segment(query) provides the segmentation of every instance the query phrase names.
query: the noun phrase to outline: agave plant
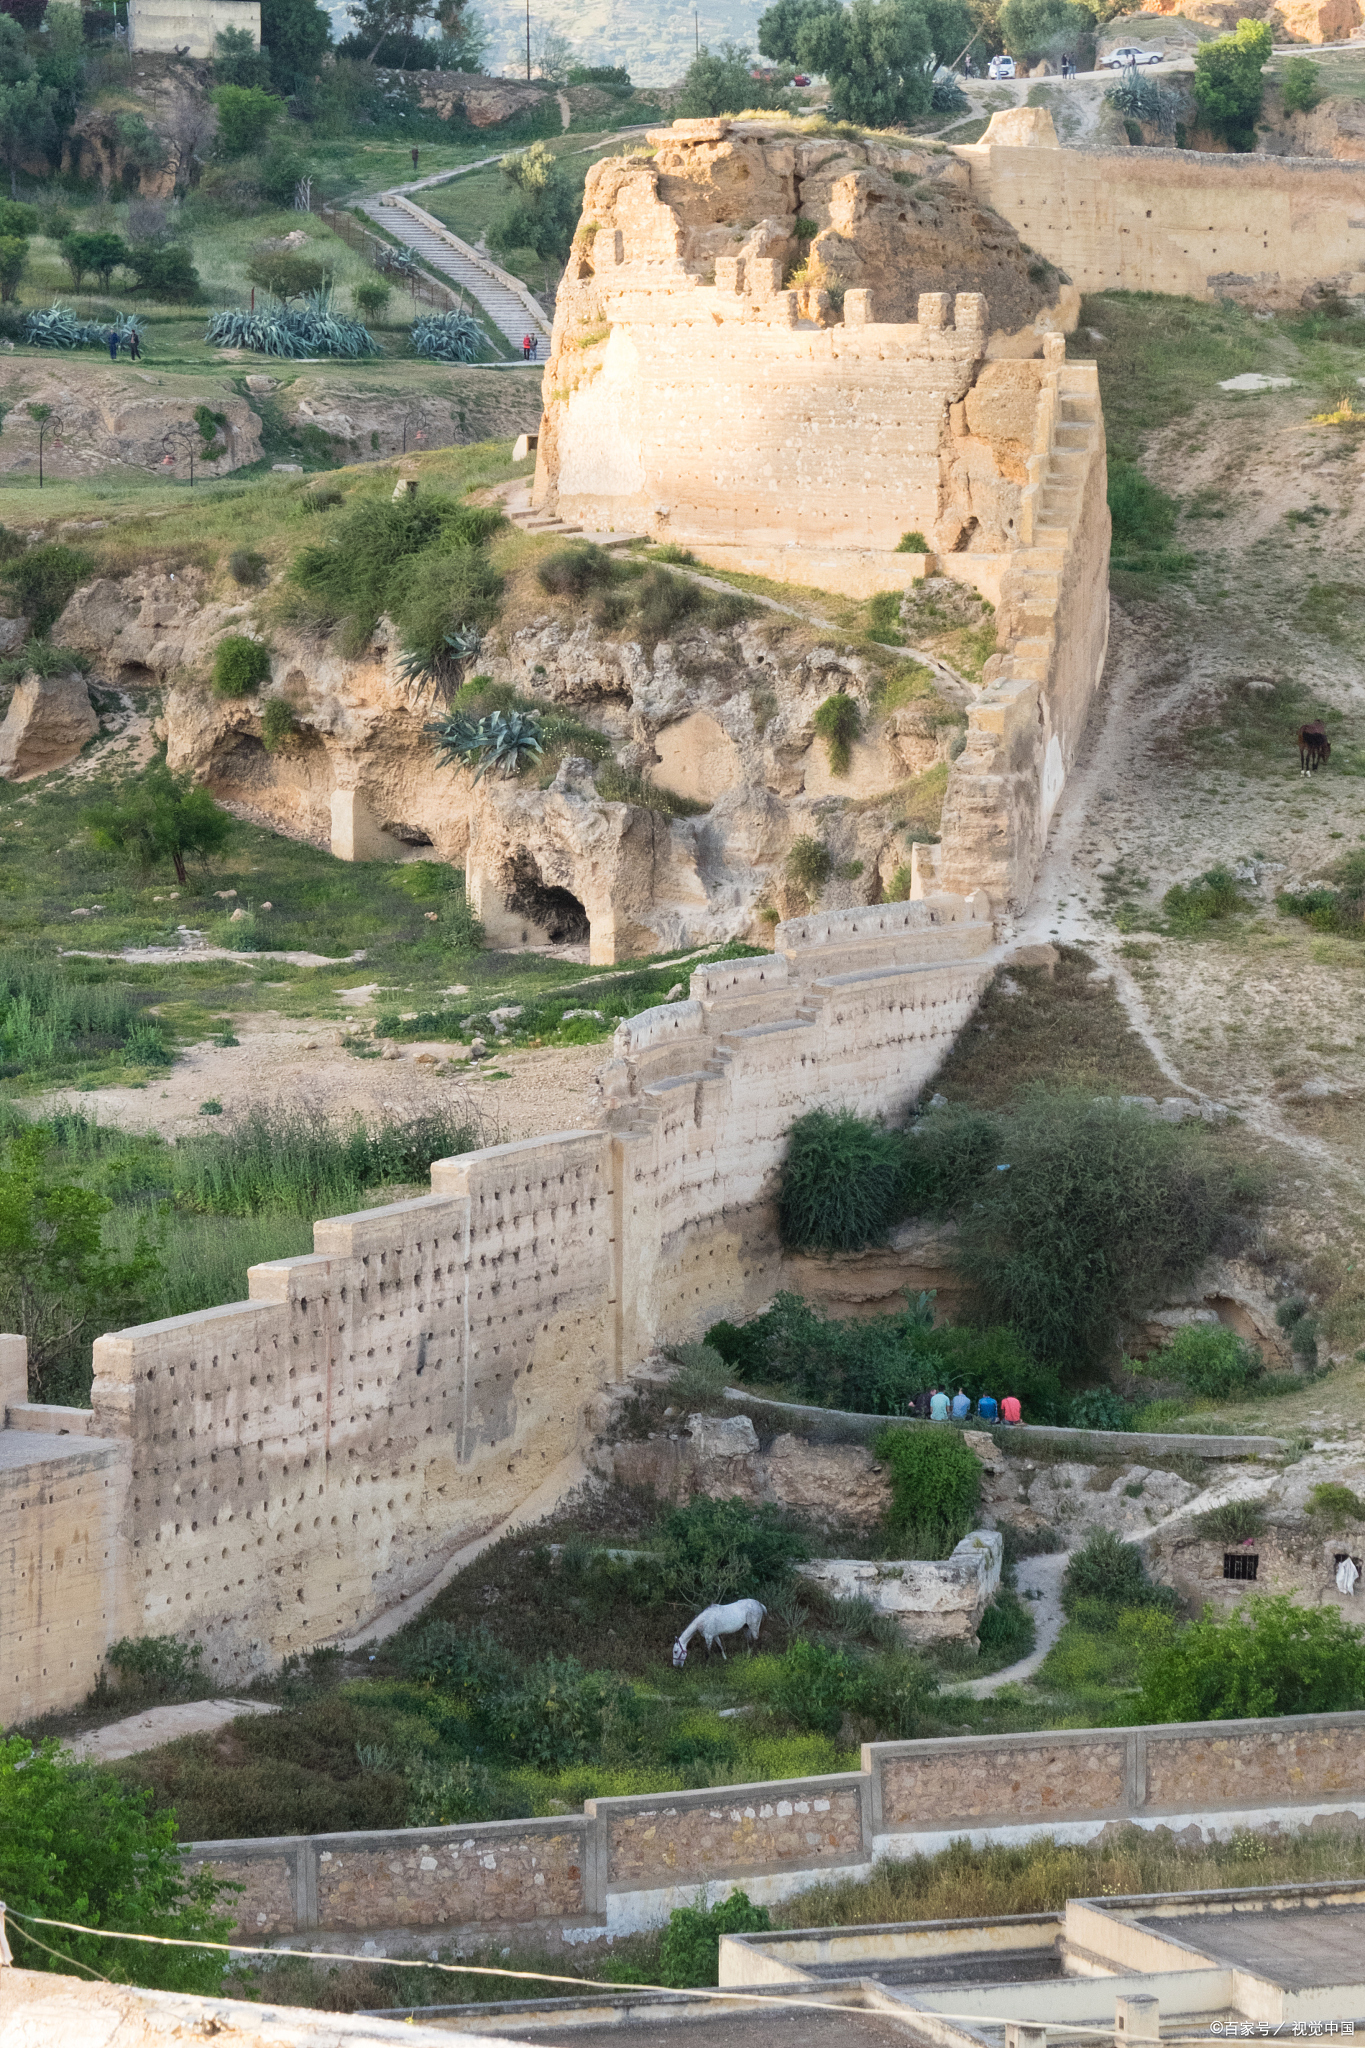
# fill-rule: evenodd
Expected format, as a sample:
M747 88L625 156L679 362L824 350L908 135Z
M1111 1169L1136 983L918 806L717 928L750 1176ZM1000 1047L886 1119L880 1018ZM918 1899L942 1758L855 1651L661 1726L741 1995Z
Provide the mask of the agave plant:
M477 358L485 338L477 320L469 312L448 311L419 317L412 325L410 339L414 353L438 362L472 362Z
M399 674L404 683L421 695L428 689L445 689L458 682L462 665L477 654L482 644L482 635L474 628L463 627L444 635L442 650L428 654L405 649L399 664Z
M352 359L377 353L376 345L364 325L334 311L330 286L305 298L297 308L270 302L254 313L236 309L219 313L210 320L204 340L213 346L245 349L266 355L294 359L323 355Z
M142 324L135 316L118 314L103 322L82 320L58 300L46 311L31 311L24 321L24 340L34 346L71 350L83 347L105 347L110 329L116 331L123 345L134 332L142 333Z
M518 710L498 711L477 722L458 712L428 723L425 729L436 737L438 764L475 767L475 783L493 767L507 780L517 776L525 765L542 754L542 720L537 713Z

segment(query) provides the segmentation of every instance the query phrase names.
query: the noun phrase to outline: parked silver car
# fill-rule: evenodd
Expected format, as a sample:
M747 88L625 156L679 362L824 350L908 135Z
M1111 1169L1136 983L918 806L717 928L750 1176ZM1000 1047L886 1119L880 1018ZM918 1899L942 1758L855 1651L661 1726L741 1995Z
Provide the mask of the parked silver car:
M1132 46L1124 46L1114 51L1103 62L1110 68L1125 68L1131 65L1154 65L1162 62L1164 53L1145 50Z

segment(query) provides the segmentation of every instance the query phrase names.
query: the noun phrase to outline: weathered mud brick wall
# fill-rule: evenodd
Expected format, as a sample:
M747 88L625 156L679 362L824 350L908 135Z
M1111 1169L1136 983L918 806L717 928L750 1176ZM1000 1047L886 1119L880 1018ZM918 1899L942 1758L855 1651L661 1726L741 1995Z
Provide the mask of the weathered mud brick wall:
M23 1722L57 1703L74 1704L85 1696L97 1676L109 1640L105 1617L119 1606L123 1572L122 1528L130 1473L126 1444L76 1434L56 1435L22 1426L0 1429L0 1726ZM0 1424L7 1411L0 1388ZM21 1372L18 1393L26 1393Z
M623 1351L638 1358L666 1331L673 1340L698 1333L719 1316L763 1306L777 1285L780 1253L774 1208L778 1168L792 1121L821 1101L894 1117L904 1116L971 1012L991 969L993 925L985 895L970 900L950 896L808 917L778 927L774 957L696 970L689 1001L652 1009L618 1027L614 1059L602 1072L609 1122L619 1139L619 1226L622 1267L633 1279L622 1291Z
M773 1197L789 1124L815 1101L841 1101L897 1116L923 1087L992 971L993 922L985 895L878 906L781 926L774 957L698 970L689 998L624 1024L606 1070L602 1128L477 1152L433 1166L431 1196L315 1225L315 1254L252 1268L247 1302L106 1335L96 1342L93 1411L46 1411L50 1425L93 1433L66 1437L9 1427L0 1438L0 1671L15 1717L72 1705L87 1693L107 1645L122 1635L170 1634L202 1645L208 1669L228 1684L293 1652L361 1633L377 1615L426 1588L455 1550L517 1508L580 1441L589 1401L659 1342L766 1302L778 1272ZM11 1421L40 1413L7 1403Z
M104 1336L95 1343L94 1427L127 1443L131 1464L123 1572L108 1634L174 1633L203 1643L207 1665L227 1677L348 1632L431 1579L451 1550L522 1501L577 1440L585 1399L614 1373L608 1167L601 1133L478 1152L435 1169L433 1196L315 1226L316 1255L252 1268L248 1303Z
M996 116L979 144L958 146L953 154L970 168L972 192L1003 217L1042 255L1061 265L1082 291L1143 290L1210 300L1229 295L1276 307L1297 307L1306 288L1330 282L1351 290L1351 277L1365 272L1365 166L1326 160L1149 149L1104 152L1061 149L1046 110L1022 109Z

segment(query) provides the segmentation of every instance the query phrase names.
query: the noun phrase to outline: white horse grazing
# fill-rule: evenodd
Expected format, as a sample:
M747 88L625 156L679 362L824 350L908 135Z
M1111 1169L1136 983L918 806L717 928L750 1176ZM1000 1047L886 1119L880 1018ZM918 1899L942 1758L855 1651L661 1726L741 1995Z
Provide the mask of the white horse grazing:
M700 1613L678 1637L673 1647L673 1663L675 1668L681 1668L686 1663L688 1642L699 1632L707 1645L708 1657L718 1643L723 1660L727 1662L721 1637L741 1631L747 1631L751 1648L757 1643L761 1626L767 1612L766 1608L755 1599L745 1599L726 1605L711 1605Z

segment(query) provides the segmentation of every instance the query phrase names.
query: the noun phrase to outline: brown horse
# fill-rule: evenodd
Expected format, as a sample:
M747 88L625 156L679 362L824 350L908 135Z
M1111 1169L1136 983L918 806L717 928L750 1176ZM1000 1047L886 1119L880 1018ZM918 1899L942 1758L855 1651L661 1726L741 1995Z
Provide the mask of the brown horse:
M1305 776L1313 772L1330 758L1331 749L1324 725L1318 721L1303 724L1298 733L1301 769Z

